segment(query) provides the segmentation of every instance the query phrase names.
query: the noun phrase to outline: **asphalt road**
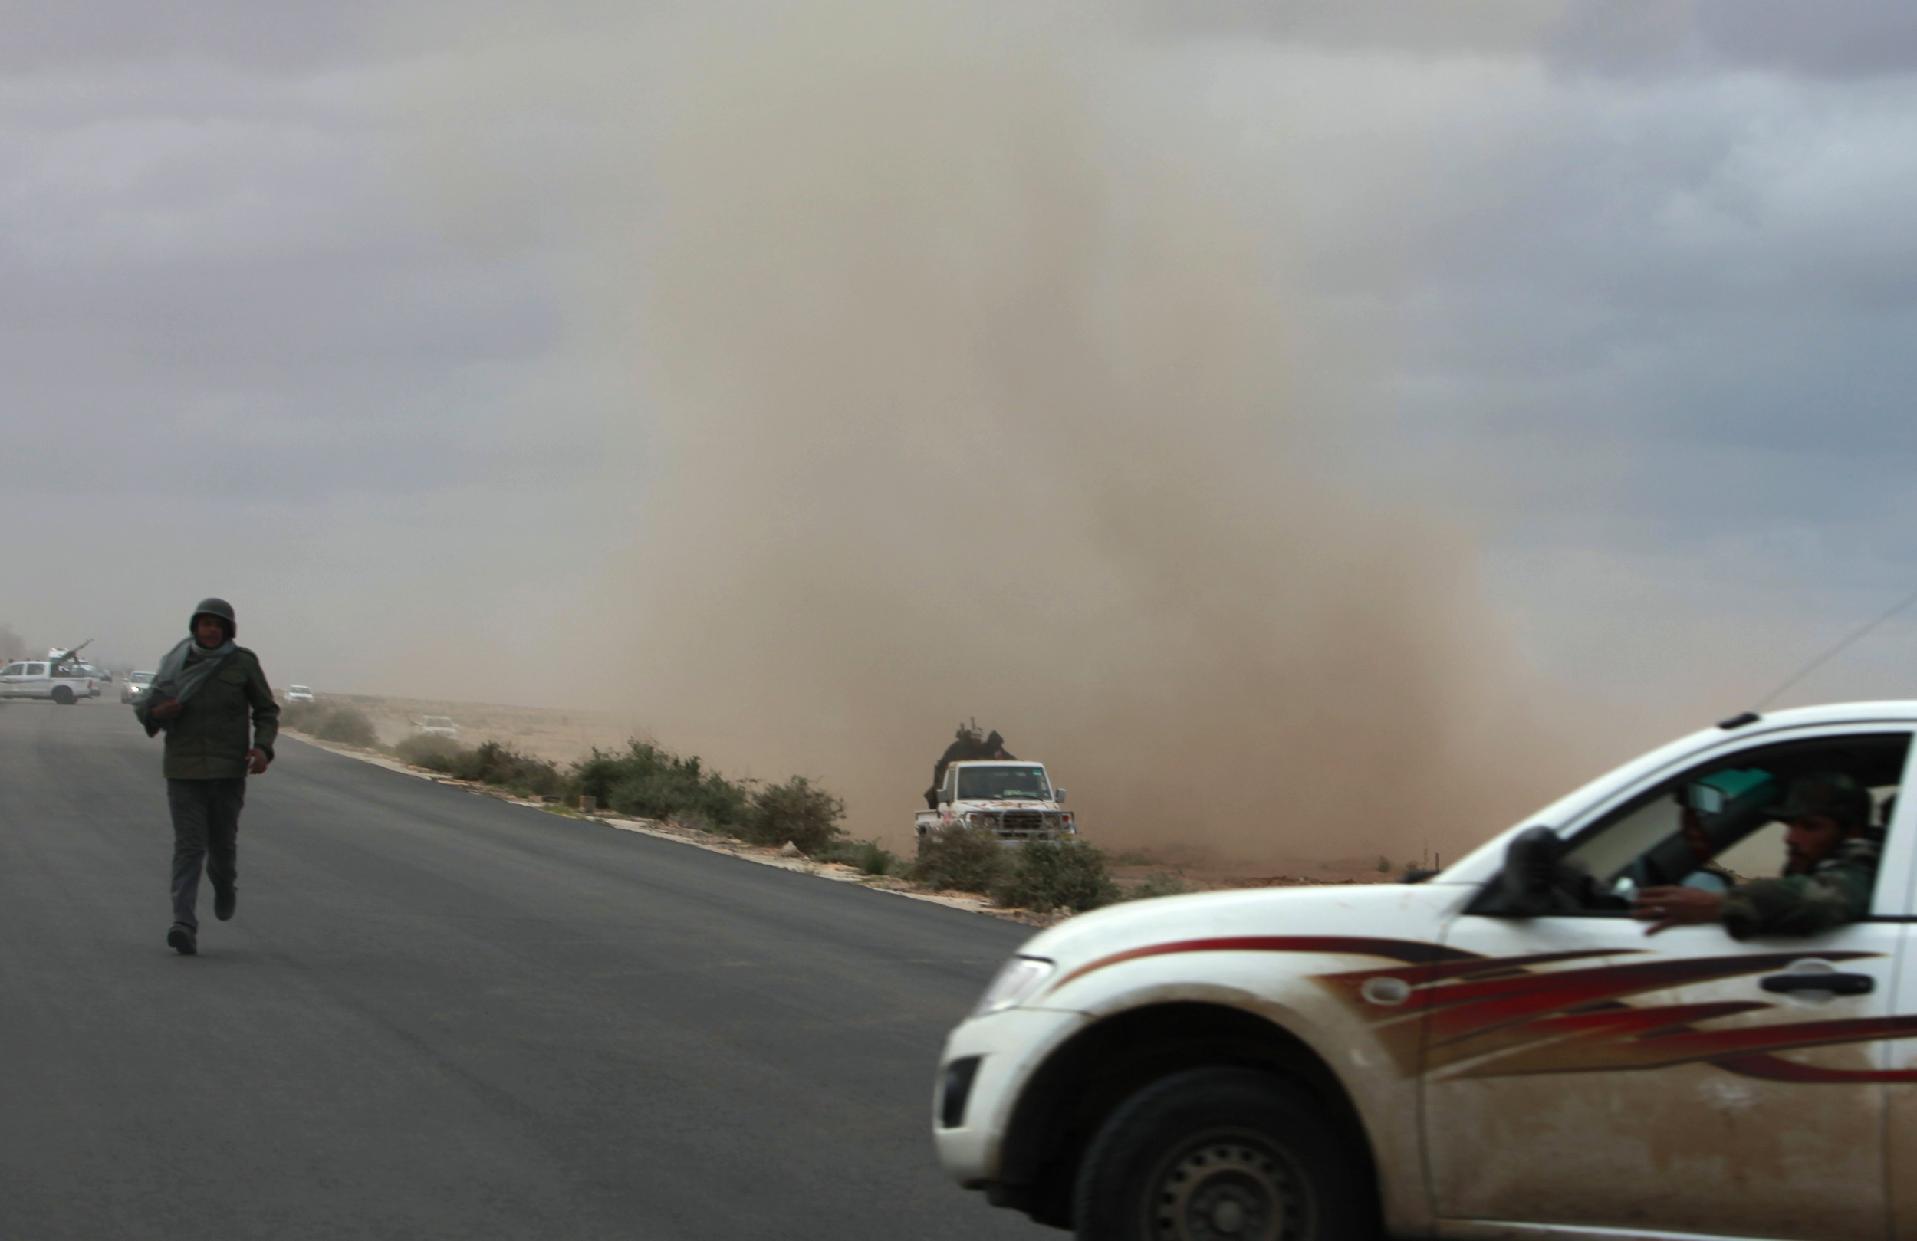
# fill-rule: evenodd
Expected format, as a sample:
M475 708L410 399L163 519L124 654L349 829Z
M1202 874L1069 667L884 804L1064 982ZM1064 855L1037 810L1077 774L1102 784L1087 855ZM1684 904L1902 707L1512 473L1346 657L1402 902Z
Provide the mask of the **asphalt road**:
M921 1240L1059 1237L948 1183L937 1169L927 1128L939 1042L1026 929L471 795L285 740L272 771L251 781L240 837L238 918L219 924L202 894L201 956L183 959L166 947L170 848L158 749L110 695L78 706L0 702L0 1238L16 1241L131 1239L432 1238Z

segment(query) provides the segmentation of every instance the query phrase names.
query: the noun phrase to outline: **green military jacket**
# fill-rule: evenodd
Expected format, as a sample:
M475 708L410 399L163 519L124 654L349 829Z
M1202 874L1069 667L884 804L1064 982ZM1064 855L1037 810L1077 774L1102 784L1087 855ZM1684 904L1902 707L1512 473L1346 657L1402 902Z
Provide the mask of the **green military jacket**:
M179 715L168 721L153 720L147 713L153 697L145 694L134 708L149 736L166 732L163 768L166 779L229 779L246 775L246 750L255 746L273 758L280 710L254 651L237 646L218 670L185 703Z
M1844 841L1831 855L1815 865L1808 873L1742 883L1724 898L1722 921L1730 936L1739 940L1766 935L1810 935L1867 917L1881 851L1877 840L1859 836Z

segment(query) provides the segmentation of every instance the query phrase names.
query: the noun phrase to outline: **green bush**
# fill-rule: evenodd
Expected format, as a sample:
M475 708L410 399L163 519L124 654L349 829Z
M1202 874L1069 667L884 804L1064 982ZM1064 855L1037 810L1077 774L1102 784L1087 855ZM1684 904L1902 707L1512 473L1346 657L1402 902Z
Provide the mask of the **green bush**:
M560 795L568 783L553 763L522 754L498 742L488 741L473 749L456 751L448 772L456 778L499 786L529 796Z
M824 860L850 865L865 875L880 876L895 874L901 869L902 859L872 839L854 842L838 841L822 854Z
M450 773L463 752L461 747L450 738L436 735L418 735L405 738L394 747L396 757L415 766L444 773Z
M748 805L747 787L704 768L698 756L683 758L651 743L634 740L624 754L593 749L591 756L575 765L574 778L578 793L594 796L598 804L619 813L654 819L670 819L695 827L735 831L746 818Z
M1067 908L1079 913L1111 903L1119 895L1101 850L1090 845L1066 841L1034 840L1016 848L1010 865L990 891L995 901L1004 906L1046 911Z
M751 794L741 829L743 839L761 844L776 845L791 842L809 856L821 854L841 835L840 823L844 816L844 802L802 776L795 776L784 783L761 787Z
M363 712L351 706L343 705L322 709L306 730L319 739L352 746L371 748L378 744L377 733L371 721Z
M983 895L991 892L1006 870L1005 848L990 828L952 827L920 837L917 856L907 875L915 882L936 888L974 892Z

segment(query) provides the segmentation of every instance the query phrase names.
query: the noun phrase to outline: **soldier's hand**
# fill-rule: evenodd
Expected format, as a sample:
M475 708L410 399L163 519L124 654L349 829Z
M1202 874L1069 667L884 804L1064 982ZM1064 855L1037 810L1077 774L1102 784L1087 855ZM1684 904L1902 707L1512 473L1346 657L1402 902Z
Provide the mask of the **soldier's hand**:
M157 720L166 721L172 720L180 714L183 704L176 699L164 699L150 705L147 713L149 717Z
M249 748L246 754L247 770L252 774L262 774L266 772L270 761L264 751L258 748Z
M1632 914L1635 919L1651 923L1646 929L1646 935L1652 935L1675 926L1711 924L1721 921L1723 900L1722 894L1681 886L1653 886L1641 890L1636 897Z

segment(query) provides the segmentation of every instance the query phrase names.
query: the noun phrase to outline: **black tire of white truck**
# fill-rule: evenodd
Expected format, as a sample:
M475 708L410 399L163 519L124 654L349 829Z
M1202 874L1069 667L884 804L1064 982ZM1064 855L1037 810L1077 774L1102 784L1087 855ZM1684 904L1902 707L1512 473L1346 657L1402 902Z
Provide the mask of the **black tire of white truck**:
M1345 1137L1306 1092L1270 1073L1238 1067L1210 1067L1179 1072L1144 1087L1115 1110L1088 1148L1075 1185L1074 1234L1083 1241L1361 1241L1378 1236L1375 1212L1361 1163Z

